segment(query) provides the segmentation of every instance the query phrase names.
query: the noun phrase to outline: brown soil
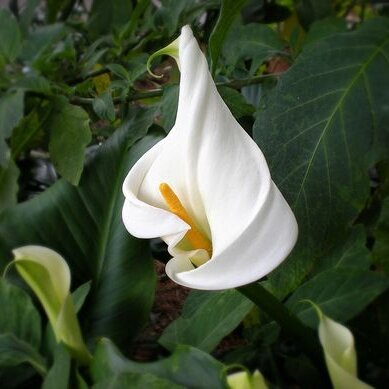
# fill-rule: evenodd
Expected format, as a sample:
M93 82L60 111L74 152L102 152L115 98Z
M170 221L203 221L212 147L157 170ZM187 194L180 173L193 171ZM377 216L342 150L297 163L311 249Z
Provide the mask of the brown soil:
M180 286L169 279L164 272L165 265L158 261L154 261L157 278L157 285L154 304L150 316L149 322L135 340L132 352L131 359L142 362L152 361L157 359L163 355L168 355L167 351L158 344L158 339L169 324L179 317L185 300L189 293L190 289ZM238 331L235 331L223 339L213 354L219 357L237 347L241 346L244 342Z

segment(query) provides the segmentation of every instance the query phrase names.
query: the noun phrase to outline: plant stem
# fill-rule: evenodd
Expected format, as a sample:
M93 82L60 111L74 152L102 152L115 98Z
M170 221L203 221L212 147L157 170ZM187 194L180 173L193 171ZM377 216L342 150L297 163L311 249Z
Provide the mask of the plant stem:
M263 83L267 78L273 78L279 76L278 72L273 74L263 75L250 78L229 81L227 82L216 83L217 86L224 86L229 87L235 89L239 89L245 86ZM142 92L130 93L125 100L125 101L129 102L149 98L162 96L165 89L161 88L150 90L151 91ZM89 105L93 104L93 98L88 98L75 96L71 98L71 102L78 105ZM106 69L101 69L93 73L93 76L100 75L106 73ZM113 97L113 104L121 103L122 99L119 97Z
M97 70L86 74L84 76L80 76L66 82L70 85L75 85L82 82L87 80L87 79L96 77L101 75L110 73L110 71L108 68L104 67L102 68Z
M314 330L304 325L294 314L271 293L258 283L253 283L236 289L252 301L263 311L267 314L279 324L284 332L293 338L296 343L312 361L317 366L326 372L325 361L324 363L323 353L316 334Z

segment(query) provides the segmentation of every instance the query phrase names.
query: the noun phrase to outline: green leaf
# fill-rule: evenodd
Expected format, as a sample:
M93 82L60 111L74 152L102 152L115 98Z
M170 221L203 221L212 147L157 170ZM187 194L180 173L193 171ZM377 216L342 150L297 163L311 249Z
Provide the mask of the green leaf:
M22 50L20 54L21 59L28 62L31 61L37 61L42 54L51 46L56 42L65 36L69 31L69 30L64 24L60 23L56 23L48 25L40 26L36 28L28 35L28 39L24 42Z
M199 2L196 0L188 0L184 1L180 0L164 0L161 5L154 14L153 21L157 30L162 30L166 35L170 36L178 31L181 26L192 23L208 9L217 9L220 4L220 0L211 0Z
M330 16L333 12L330 0L302 0L298 2L296 9L300 22L304 28L308 29L311 23L317 20Z
M105 66L115 75L120 78L127 81L130 81L130 76L128 72L122 65L118 64L109 64Z
M347 268L351 268L367 270L369 269L371 262L371 254L366 245L366 234L364 229L361 225L352 230L347 240L346 240L337 246L325 256L317 261L314 269L316 273L318 273L324 270L347 267Z
M0 212L9 207L16 205L17 201L18 184L19 170L13 160L10 160L8 166L4 168L0 166Z
M374 232L375 240L373 251L373 257L374 261L382 267L386 274L389 274L389 197L383 201L382 205L381 214Z
M161 113L161 123L164 129L168 132L171 130L174 125L176 117L178 104L179 87L176 85L169 85L163 88L163 95L160 101Z
M358 31L334 35L306 48L291 68L281 76L279 84L267 98L254 126L254 137L266 156L273 179L293 209L299 225L299 241L289 260L275 271L270 278L274 288L282 290L285 295L298 285L310 269L314 260L323 254L323 250L342 240L349 225L363 206L369 190L367 170L371 163L385 153L387 134L384 130L389 117L385 101L389 100L389 89L381 86L389 83L389 20L377 18L363 24Z
M305 46L309 44L313 44L322 39L338 33L347 32L347 23L343 18L330 17L325 19L316 21L311 25L309 31L306 35L304 39L303 44Z
M29 296L21 289L12 285L0 277L0 305L1 309L0 322L0 334L12 333L19 339L31 345L32 347L37 348L40 346L41 338L41 326L40 317Z
M42 375L46 374L46 369L45 362L42 356L30 344L19 339L14 335L10 333L0 334L0 367L11 367L20 365L24 363L30 364L36 371ZM1 376L1 370L0 372L0 378Z
M223 100L227 105L235 118L239 118L245 116L250 116L254 114L255 108L245 100L244 96L240 93L232 88L222 86L217 88Z
M217 63L222 50L223 44L233 22L235 18L238 14L242 8L246 1L247 0L222 0L221 5L219 17L216 24L214 29L211 34L209 41L209 50L211 61L211 73L214 75L216 71Z
M234 67L241 60L251 60L251 73L254 73L265 60L270 57L280 53L285 46L285 44L277 32L265 25L257 24L250 24L246 25L239 25L231 30L229 33L225 43L223 53L227 64Z
M177 384L186 387L195 387L199 389L216 389L227 388L223 382L224 366L219 362L208 354L194 348L186 346L179 346L170 357L151 363L140 363L131 361L124 358L109 339L102 339L98 345L95 354L91 367L91 373L96 383L113 376L125 373L152 374L161 378L169 380Z
M46 0L46 5L47 9L46 14L47 21L49 24L55 22L57 18L59 11L68 3L61 0Z
M115 120L115 111L113 102L111 94L108 90L100 95L94 98L93 103L93 108L96 114L102 119L111 121L111 122Z
M42 143L45 135L43 125L49 118L51 110L49 103L42 103L42 106L37 106L29 112L29 114L23 117L20 121L18 125L14 128L10 142L12 154L13 158L16 160L22 152L24 152L35 147L39 147Z
M44 380L42 385L42 389L68 389L69 387L71 360L70 355L65 347L60 343L55 350L54 358L54 362L52 366L48 372Z
M53 105L49 119L45 122L45 126L50 132L49 151L56 170L67 180L76 186L79 182L84 164L85 148L91 140L91 134L89 126L89 116L85 110L78 106L72 105L61 99L56 99Z
M41 341L41 323L39 314L28 295L21 289L8 283L5 279L0 278L0 305L1 309L0 322L0 366L5 366L9 367L18 365L26 362L33 366L42 375L45 371L45 363L38 351ZM4 369L0 369L0 378L3 379Z
M19 27L17 22L13 14L7 9L1 8L0 11L0 37L1 35L0 44L0 57L2 56L10 62L14 60L19 54L21 50L21 35Z
M24 36L28 35L28 31L33 19L35 15L35 13L39 5L39 0L28 0L30 1L26 2L22 10L18 10L20 11L19 16L19 23L21 31L23 35Z
M14 87L19 89L41 93L48 95L52 94L51 93L51 85L48 79L42 76L28 76L20 79L14 84Z
M128 171L144 152L161 139L161 135L154 133L144 136L153 120L154 111L148 110L134 116L119 129L115 133L90 160L85 169L79 186L75 187L61 179L41 195L0 214L0 267L4 266L10 258L10 249L28 244L37 244L50 247L66 258L72 273L73 289L92 279L92 286L85 305L81 312L81 327L84 322L84 332L91 340L99 336L107 336L113 339L125 349L137 331L148 318L154 296L155 276L147 241L135 239L129 235L122 223L121 214L124 198L121 189L122 183ZM145 137L136 143L141 137Z
M220 292L214 292L192 291L185 303L181 317L170 324L165 330L158 342L171 351L179 344L186 344L207 352L211 352L219 343L222 339L233 331L250 311L253 307L253 303L235 290L229 290Z
M142 374L136 373L122 373L111 377L100 382L93 386L94 389L104 389L108 388L113 389L121 389L125 388L138 389L150 388L161 389L184 389L184 386L175 384L168 380L162 379L154 375L147 373Z
M91 287L91 281L89 281L79 286L72 294L72 299L73 299L76 312L78 312L82 307L86 299L86 298L90 291Z
M114 29L118 29L126 23L130 19L132 10L131 2L127 0L117 0L112 2L108 2L104 0L94 0L93 3L90 16L88 30L95 36L111 33Z
M10 91L0 96L0 166L6 166L9 159L9 155L8 147L6 143L6 139L11 136L13 128L15 127L23 116L24 112L24 93L18 89L17 91L11 92Z
M350 268L339 268L325 271L300 286L287 301L287 305L296 313L303 322L310 326L314 327L317 322L317 318L314 309L310 304L301 300L310 300L320 307L324 313L337 321L343 322L351 319L361 312L364 308L389 287L389 278L380 274L365 270L354 270Z

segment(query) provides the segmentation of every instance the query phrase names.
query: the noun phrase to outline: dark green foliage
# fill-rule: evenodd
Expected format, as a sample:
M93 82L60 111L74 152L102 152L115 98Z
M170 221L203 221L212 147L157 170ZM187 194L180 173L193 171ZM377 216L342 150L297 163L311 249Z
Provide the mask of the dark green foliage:
M216 292L192 291L180 312L168 312L173 322L160 325L159 307L153 307L156 279L148 241L130 237L121 220L123 178L136 161L174 127L179 91L179 71L173 59L162 58L153 64L153 72L163 75L159 80L147 74L145 65L150 54L176 39L183 24L190 24L208 60L220 94L234 116L259 145L267 160L272 178L293 209L299 224L299 242L287 261L260 283L308 326L307 333L316 337L317 316L308 300L318 305L326 315L350 327L356 339L360 377L380 389L389 381L387 355L389 312L388 296L389 248L388 158L389 132L389 7L373 1L265 1L237 0L92 1L89 8L82 1L30 0L20 7L12 0L12 11L0 8L0 271L12 260L12 248L35 243L57 250L70 266L72 281L71 290L85 340L94 356L90 367L79 367L62 345L58 345L37 301L28 294L11 266L5 280L0 279L0 382L3 387L83 388L227 388L228 364L241 363L252 370L260 369L272 387L325 387L325 369L302 353L302 345L275 322L268 310L254 309L251 301L234 290ZM35 198L17 205L17 200L29 198L32 192Z

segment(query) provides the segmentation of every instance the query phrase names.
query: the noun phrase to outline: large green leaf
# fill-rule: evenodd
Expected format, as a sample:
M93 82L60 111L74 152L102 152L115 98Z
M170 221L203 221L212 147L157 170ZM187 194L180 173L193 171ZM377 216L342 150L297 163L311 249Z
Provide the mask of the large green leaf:
M382 86L389 84L389 20L377 18L366 22L358 31L333 35L305 49L292 67L281 78L278 85L265 102L254 127L254 134L269 163L272 177L296 214L300 231L298 243L290 261L283 265L272 277L273 285L287 293L298 285L317 257L321 255L323 250L343 238L346 229L363 205L368 193L369 185L367 170L371 163L385 153L388 144L386 128L389 117L387 102L389 98L389 89Z
M208 354L194 348L186 346L179 346L170 357L151 363L140 363L128 360L124 358L110 340L106 339L102 339L97 348L91 367L91 373L95 382L99 382L126 373L151 374L164 379L169 380L179 385L189 388L206 389L210 388L214 389L225 388L225 384L223 383L224 365L219 362Z
M16 204L17 200L18 184L19 170L13 160L10 160L7 167L0 167L0 212L7 208Z
M21 289L8 283L5 279L0 278L0 305L1 309L0 320L0 380L2 380L6 371L4 367L10 367L19 365L24 363L28 363L33 366L36 370L42 374L45 372L45 362L37 350L39 349L41 341L41 322L39 314L28 295Z
M159 340L160 343L169 350L173 350L177 345L182 344L193 346L204 351L211 352L223 338L232 332L240 323L253 307L253 303L235 290L226 290L228 291L216 292L192 291L185 303L181 317L169 325L164 332Z
M17 338L22 340L30 344L37 349L40 345L41 339L41 326L40 317L29 296L21 289L12 285L0 277L0 305L1 309L0 322L0 334L10 333L14 334Z
M231 29L226 40L223 51L226 62L229 66L236 66L238 61L242 60L246 61L251 59L251 73L254 73L258 68L260 64L270 57L280 53L285 46L285 42L280 37L278 33L267 26L253 23L254 24L243 25L239 25Z
M54 100L49 119L45 122L45 126L50 132L49 151L57 171L66 179L73 184L77 185L80 179L83 168L84 162L85 149L91 140L91 132L89 126L89 116L83 108L70 104L63 98Z
M46 369L45 362L43 358L36 349L35 349L28 343L19 339L14 335L10 333L0 334L0 367L11 367L20 365L26 363L30 364L34 369L42 375L46 373ZM0 379L2 375L2 369L0 369Z
M24 93L19 90L15 91L10 91L0 96L0 166L6 167L10 154L6 143L6 139L11 135L13 129L18 123L23 116L24 112Z
M103 0L94 0L91 12L91 16L88 27L90 32L95 35L110 33L115 29L117 29L125 24L130 19L132 8L132 2L128 0L118 0L110 2Z
M375 241L373 249L373 258L375 262L381 266L384 270L386 274L389 274L389 198L386 198L383 202L382 207L381 214L375 229Z
M219 17L210 37L209 44L209 49L211 60L211 68L212 74L215 74L218 59L222 50L223 44L229 30L235 18L238 14L242 8L246 1L247 0L222 0L221 5Z
M361 225L356 228L352 229L348 238L343 242L337 246L326 255L318 260L315 264L315 274L325 270L345 267L357 269L369 269L371 262L371 253L366 246L366 234L364 229Z
M125 388L138 389L142 389L146 388L153 389L184 389L185 387L181 385L178 385L169 380L163 379L151 374L147 373L139 374L141 373L122 373L120 374L114 375L107 379L100 382L93 386L94 389L104 389L108 388L113 389L121 389Z
M37 27L31 32L29 34L27 40L25 40L20 56L24 61L37 61L42 54L49 49L50 46L66 35L69 31L68 27L61 23L55 23L53 24L45 25Z
M147 318L153 301L155 278L147 241L141 241L130 236L124 228L121 218L121 211L124 199L121 188L125 176L130 168L146 150L161 139L161 135L152 133L135 143L138 139L144 136L153 119L151 109L144 115L140 115L127 122L100 149L91 159L85 168L79 187L74 187L62 179L42 194L31 200L2 213L0 217L0 266L11 260L10 249L28 244L37 244L46 246L55 250L65 258L71 269L74 287L92 279L92 286L85 305L81 311L85 336L91 338L98 336L109 336L124 348Z
M21 48L21 35L20 30L18 24L13 15L8 9L0 9L0 37L1 35L0 44L0 57L4 57L6 60L11 61L17 57L20 52Z
M317 316L315 310L312 305L302 300L311 300L322 309L324 313L337 321L348 321L359 313L375 298L385 291L389 286L389 278L383 275L366 270L355 270L351 268L340 268L325 271L300 286L293 294L288 301L287 304L293 311L297 313L300 319L308 325L313 326L317 323Z
M68 389L69 387L71 360L70 354L63 344L59 344L55 349L54 360L53 364L46 376L42 385L42 389Z

